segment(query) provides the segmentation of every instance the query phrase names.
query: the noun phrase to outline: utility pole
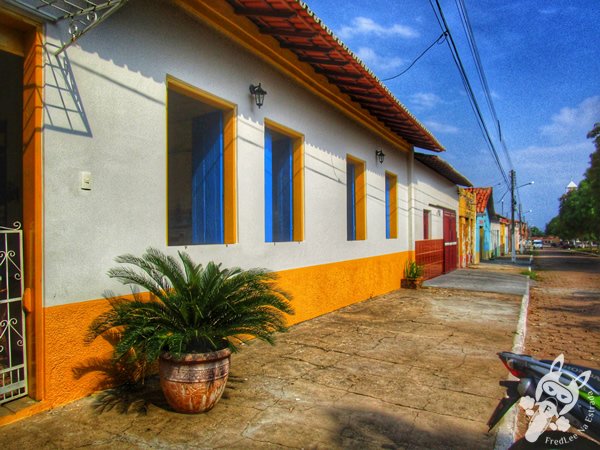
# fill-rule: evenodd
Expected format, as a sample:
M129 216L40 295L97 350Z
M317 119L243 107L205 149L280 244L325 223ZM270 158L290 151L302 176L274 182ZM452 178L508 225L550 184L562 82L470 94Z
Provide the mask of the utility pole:
M516 203L515 198L515 171L511 169L510 173L511 183L511 237L512 235L511 244L511 259L512 263L516 263L516 249L515 242L516 238L515 233L515 207Z

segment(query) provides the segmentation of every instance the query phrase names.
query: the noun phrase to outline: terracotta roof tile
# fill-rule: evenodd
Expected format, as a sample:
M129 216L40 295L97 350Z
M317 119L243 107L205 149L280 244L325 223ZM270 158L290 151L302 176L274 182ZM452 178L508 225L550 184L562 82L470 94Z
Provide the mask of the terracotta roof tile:
M490 216L495 214L493 203L493 187L484 187L482 188L467 188L466 190L470 192L474 192L476 195L476 212L479 214L484 213L487 207Z
M444 151L443 147L431 133L406 108L356 55L347 48L333 33L308 7L304 2L297 0L227 0L237 14L246 17L256 25L260 33L272 36L279 42L280 46L293 52L299 59L311 65L315 72L324 76L343 93L392 131L414 146L435 151Z

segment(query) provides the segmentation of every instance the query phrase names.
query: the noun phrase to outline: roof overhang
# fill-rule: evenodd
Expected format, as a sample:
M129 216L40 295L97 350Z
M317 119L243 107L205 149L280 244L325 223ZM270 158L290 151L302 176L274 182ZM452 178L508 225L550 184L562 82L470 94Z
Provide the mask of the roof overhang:
M443 147L427 129L413 116L354 54L314 15L304 3L296 0L230 0L224 1L204 0L171 0L190 14L211 26L262 58L278 69L352 118L365 125L398 147L407 150L412 146L443 152Z
M418 161L444 177L454 184L461 186L471 187L473 186L471 182L454 168L454 167L444 160L435 155L431 155L415 152L414 157Z

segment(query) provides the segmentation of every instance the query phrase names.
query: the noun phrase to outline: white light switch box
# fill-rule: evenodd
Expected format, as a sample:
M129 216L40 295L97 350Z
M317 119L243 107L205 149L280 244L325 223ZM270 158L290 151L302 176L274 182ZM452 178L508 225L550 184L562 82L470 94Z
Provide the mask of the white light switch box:
M80 189L85 190L91 190L91 185L92 181L91 172L86 171L82 171L81 173L80 171Z

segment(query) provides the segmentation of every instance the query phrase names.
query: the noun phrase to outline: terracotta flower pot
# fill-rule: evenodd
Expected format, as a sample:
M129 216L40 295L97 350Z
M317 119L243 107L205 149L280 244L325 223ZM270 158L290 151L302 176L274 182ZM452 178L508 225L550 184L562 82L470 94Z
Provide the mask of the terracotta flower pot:
M401 282L401 286L402 288L413 289L417 289L421 288L423 281L424 281L422 277L418 278L414 278L402 279Z
M178 412L187 413L201 413L210 410L220 398L225 388L229 372L231 350L226 348L217 352L184 354L178 359L167 353L161 355L159 362L160 385L169 405Z

